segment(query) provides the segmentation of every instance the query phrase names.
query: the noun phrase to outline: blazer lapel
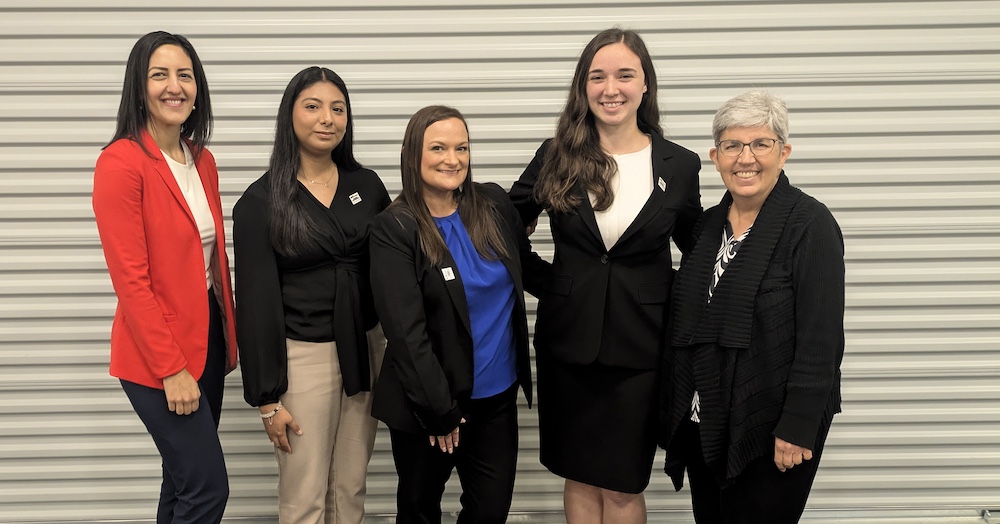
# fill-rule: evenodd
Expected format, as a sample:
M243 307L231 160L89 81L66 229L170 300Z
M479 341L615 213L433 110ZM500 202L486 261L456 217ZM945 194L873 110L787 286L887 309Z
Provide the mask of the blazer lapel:
M464 285L455 262L450 252L446 252L444 259L439 267L432 266L431 270L437 272L438 278L441 278L453 302L456 312L461 319L463 324L470 336L472 335L471 323Z
M221 238L220 233L224 231L223 226L223 213L221 207L221 202L212 196L218 194L218 177L216 168L214 164L209 162L209 155L201 155L196 162L197 169L215 224L217 238ZM192 143L187 143L188 147L192 150L192 154L195 154Z
M153 159L155 163L155 170L161 178L179 204L189 220L191 224L197 227L193 214L172 172L166 162L158 146L147 131L143 130L141 138L147 151L153 155ZM216 226L217 230L219 226L217 222Z
M595 212L590 201L590 197L587 191L578 186L574 190L581 199L581 203L577 208L577 212L580 217L599 245L603 246L604 244L596 219Z
M666 202L672 176L672 173L668 167L670 158L674 155L666 148L666 142L653 133L651 137L652 148L651 152L652 174L652 192L639 213L617 241L614 247L623 244L631 236L640 230L662 210Z

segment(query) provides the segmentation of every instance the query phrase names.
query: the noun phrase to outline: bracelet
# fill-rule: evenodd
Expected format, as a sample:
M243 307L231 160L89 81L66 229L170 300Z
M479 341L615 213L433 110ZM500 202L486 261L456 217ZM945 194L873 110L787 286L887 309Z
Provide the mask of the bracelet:
M273 424L272 418L284 407L279 399L277 406L272 411L268 413L264 413L260 414L261 419L266 419L269 425Z

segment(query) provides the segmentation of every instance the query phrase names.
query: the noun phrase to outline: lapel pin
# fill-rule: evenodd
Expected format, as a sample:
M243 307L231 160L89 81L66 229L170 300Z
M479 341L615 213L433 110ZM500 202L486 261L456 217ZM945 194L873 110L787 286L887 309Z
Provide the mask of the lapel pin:
M446 267L442 268L442 274L444 278L446 281L450 281L455 279L455 275L452 268L450 267Z
M657 184L660 189L660 190L665 192L666 188L666 184L662 177L658 177Z
M352 205L356 205L362 201L362 199L358 192L355 192L349 196Z

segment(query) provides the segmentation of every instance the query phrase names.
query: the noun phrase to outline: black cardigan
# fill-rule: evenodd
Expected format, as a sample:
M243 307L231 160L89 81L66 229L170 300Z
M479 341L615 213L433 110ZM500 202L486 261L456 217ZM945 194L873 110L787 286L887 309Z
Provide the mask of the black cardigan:
M683 419L689 415L691 397L697 388L701 401L701 436L705 461L724 479L734 479L752 459L773 455L775 437L812 450L836 413L840 411L840 367L844 350L843 314L845 278L843 240L837 221L823 204L790 185L783 171L776 185L764 203L751 232L719 282L708 304L708 291L731 199L728 192L719 204L705 212L695 229L697 242L691 253L682 260L674 291L670 345L665 364L672 377L662 419L666 429L659 442L668 451L666 470L679 490L682 481L684 458L671 453L669 442Z

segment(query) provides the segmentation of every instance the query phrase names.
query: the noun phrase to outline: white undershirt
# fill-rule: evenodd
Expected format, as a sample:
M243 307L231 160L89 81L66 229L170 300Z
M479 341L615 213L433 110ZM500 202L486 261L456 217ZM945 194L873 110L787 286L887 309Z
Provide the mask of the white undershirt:
M610 250L637 216L649 198L653 188L651 158L651 143L644 148L636 152L612 156L618 167L609 184L615 197L610 207L603 211L595 211L595 217L606 249ZM595 201L594 194L589 194L592 206Z
M178 163L167 154L161 151L192 213L200 233L203 250L206 280L206 289L210 289L213 284L211 261L216 242L216 233L214 219L198 172L192 156L186 144L182 144L186 160L185 164Z

